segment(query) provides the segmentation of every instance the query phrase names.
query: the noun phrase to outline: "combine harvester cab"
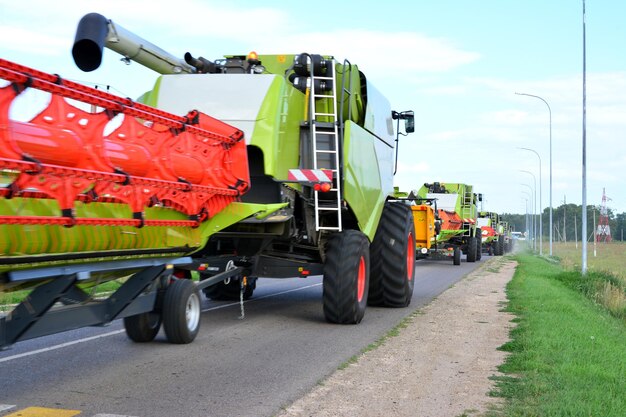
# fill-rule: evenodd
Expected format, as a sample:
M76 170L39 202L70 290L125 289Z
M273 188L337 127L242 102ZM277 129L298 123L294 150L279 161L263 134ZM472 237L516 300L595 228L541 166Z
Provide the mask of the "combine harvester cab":
M154 89L141 96L141 103L109 96L46 74L42 83L51 89L54 105L28 128L11 122L12 129L2 132L10 152L1 155L4 178L1 227L25 241L16 246L15 237L3 242L0 291L34 287L34 292L51 283L67 282L44 301L37 317L30 315L17 327L14 313L0 322L1 345L61 330L38 318L60 301L92 303L85 286L130 275L141 282L118 293L115 300L124 299L113 313L100 303L91 310L97 318L71 326L99 324L124 316L128 335L135 341L152 341L162 322L169 340L179 343L190 343L199 329L199 290L211 298L241 300L252 296L258 277L303 277L324 274L323 311L329 323L360 323L367 304L397 307L409 305L413 290L415 235L410 208L391 200L401 119L408 134L413 131L413 111L396 112L356 66L347 61L337 62L332 56L303 53L296 55L229 55L214 61L188 54L179 59L94 12L80 20L72 53L77 66L86 72L98 69L105 46L159 73ZM4 111L9 107L14 90L36 87L32 70L26 77L19 65L1 74L12 84L4 88ZM54 133L53 152L36 153L40 144L28 134L45 125ZM103 109L100 116L68 108L62 97L69 97ZM105 137L101 132L109 117L119 113L126 115L120 128ZM68 144L80 150L76 158L62 159ZM66 119L88 120L88 135L77 121L66 129ZM34 227L44 241L28 240ZM186 312L187 319L170 311ZM69 138L57 132L70 130ZM77 313L66 313L70 322ZM77 91L67 96L66 88ZM49 161L46 154L59 156ZM370 259L382 260L370 266Z
M474 193L471 185L456 183L443 183L435 182L431 184L426 183L416 192L417 196L424 200L432 200L436 202L436 213L439 224L435 241L430 250L426 255L435 258L452 258L454 265L460 265L461 259L461 253L466 254L467 262L474 262L481 259L482 253L480 246L481 238L481 231L477 224L478 203L483 197L479 194Z

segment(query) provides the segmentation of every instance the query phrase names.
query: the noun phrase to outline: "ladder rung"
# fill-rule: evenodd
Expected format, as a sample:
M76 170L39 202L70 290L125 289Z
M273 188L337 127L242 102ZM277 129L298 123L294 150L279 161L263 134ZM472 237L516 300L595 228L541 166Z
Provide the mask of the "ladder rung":
M338 227L324 227L320 226L319 228L318 226L318 230L334 230L338 231L342 230Z
M334 150L316 150L316 153L329 154L335 154L338 152Z
M335 114L336 113L314 113L314 117L317 116L331 116L336 117Z
M318 210L321 211L338 211L341 209L338 207L318 207Z

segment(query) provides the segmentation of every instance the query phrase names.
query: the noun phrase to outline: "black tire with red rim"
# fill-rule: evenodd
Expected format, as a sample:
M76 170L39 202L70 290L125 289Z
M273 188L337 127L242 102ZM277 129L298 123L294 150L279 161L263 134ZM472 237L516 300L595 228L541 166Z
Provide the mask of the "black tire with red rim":
M328 322L342 324L357 324L362 320L367 304L370 270L369 240L362 232L354 230L346 230L342 232L335 234L329 239L326 250L326 260L324 266L323 291L323 309L325 317Z
M381 217L375 237L370 250L372 262L368 304L377 306L392 307L405 307L410 304L414 288L415 256L415 232L412 212L409 206L399 203L386 203Z

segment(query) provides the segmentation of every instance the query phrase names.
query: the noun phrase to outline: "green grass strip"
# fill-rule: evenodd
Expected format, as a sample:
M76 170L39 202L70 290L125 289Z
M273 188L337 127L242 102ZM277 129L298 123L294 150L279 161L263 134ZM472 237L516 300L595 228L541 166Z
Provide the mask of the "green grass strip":
M491 395L507 398L506 405L499 415L520 417L527 416L600 416L605 417L626 415L626 325L624 320L609 313L605 308L589 299L581 292L573 288L577 286L576 282L584 282L585 277L573 277L565 274L561 267L540 258L527 255L518 255L519 266L514 277L507 287L509 302L507 310L515 314L517 324L511 333L512 340L500 348L511 353L500 369L506 376L494 377L497 389Z

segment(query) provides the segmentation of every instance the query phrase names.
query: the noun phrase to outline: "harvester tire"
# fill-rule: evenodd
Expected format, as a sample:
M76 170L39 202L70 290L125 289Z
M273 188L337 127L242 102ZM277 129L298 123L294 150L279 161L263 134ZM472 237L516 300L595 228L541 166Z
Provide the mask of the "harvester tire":
M154 340L159 331L162 322L161 315L155 312L147 312L136 315L127 317L123 320L126 333L131 340L138 343L145 343Z
M498 256L500 256L504 254L504 238L501 234L498 238L496 245L495 255Z
M461 263L461 251L460 247L456 246L455 246L453 250L453 264L456 265L460 265Z
M323 289L323 309L325 317L328 322L340 324L357 324L363 319L367 303L370 269L369 239L362 232L354 230L346 230L333 235L327 243L326 258L324 266Z
M477 227L476 231L477 249L476 255L476 259L477 261L481 260L482 256L482 229Z
M386 203L370 251L372 263L368 304L376 306L392 307L396 308L405 307L410 304L414 289L415 255L415 229L412 212L409 206L402 204Z
M166 290L163 305L162 318L163 316L163 326L167 339L170 343L181 344L187 344L192 342L197 335L200 327L201 311L200 295L194 283L188 279L180 279L172 282Z
M474 237L469 237L467 250L466 257L467 262L476 262L477 256L477 239Z

